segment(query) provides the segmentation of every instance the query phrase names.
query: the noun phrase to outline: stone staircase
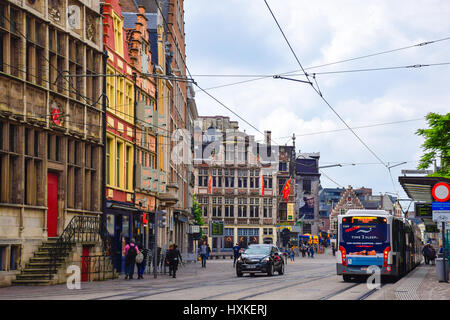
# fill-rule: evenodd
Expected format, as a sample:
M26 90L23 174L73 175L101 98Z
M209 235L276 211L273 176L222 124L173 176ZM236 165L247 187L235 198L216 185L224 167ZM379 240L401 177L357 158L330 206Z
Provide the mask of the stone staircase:
M57 269L61 267L65 262L71 251L75 243L71 243L62 253L56 261L56 270L51 268L51 263L52 265L50 250L56 246L58 238L48 238L48 240L42 243L38 250L34 253L34 257L31 258L19 275L16 276L16 280L12 280L12 285L24 285L28 286L37 285L52 285L57 283L56 275L58 271Z

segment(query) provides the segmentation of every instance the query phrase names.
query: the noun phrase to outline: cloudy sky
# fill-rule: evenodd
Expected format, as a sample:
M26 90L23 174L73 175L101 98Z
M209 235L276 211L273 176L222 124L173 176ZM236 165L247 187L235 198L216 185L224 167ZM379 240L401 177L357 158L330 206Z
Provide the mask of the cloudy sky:
M196 82L204 89L249 80L253 81L211 89L207 91L260 130L272 130L272 139L280 144L292 144L291 135L296 133L296 152L320 152L320 165L356 163L356 165L321 169L335 183L322 174L321 181L323 187L347 186L372 188L374 194L398 191L401 198L407 198L397 179L403 169L415 169L422 152L423 138L413 134L417 129L427 127L424 117L428 112L447 113L450 109L450 64L418 68L398 68L389 70L331 73L327 72L409 66L414 65L450 63L450 27L450 0L424 0L405 1L373 0L323 0L319 1L295 0L267 0L303 66L309 74L315 73L318 87L327 101L350 127L366 127L353 130L374 153L376 157L348 130L332 131L346 128L344 124L309 84L267 77L259 80L248 77L227 77L223 75L272 75L295 71L289 77L304 80L298 64L281 34L263 0L185 0L185 26L188 68ZM260 140L263 136L205 94L197 91L196 102L200 115L225 115L239 121L240 127ZM388 53L321 67L312 67L387 51L401 49ZM394 186L387 170L379 161L393 165L405 161L409 163L391 169L394 179ZM422 46L413 46L422 42L441 40ZM204 75L222 75L218 77L208 77Z

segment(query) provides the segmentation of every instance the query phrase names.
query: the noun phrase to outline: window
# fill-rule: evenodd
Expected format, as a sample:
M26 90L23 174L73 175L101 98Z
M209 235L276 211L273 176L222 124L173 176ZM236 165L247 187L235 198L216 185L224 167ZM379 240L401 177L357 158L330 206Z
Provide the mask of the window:
M113 14L114 31L114 35L115 51L121 55L123 55L123 41L124 43L123 34L123 20L119 19L121 18L115 14Z
M239 170L238 173L238 188L247 188L247 183L248 177L247 179L248 173L246 170Z
M264 175L264 188L267 189L272 189L272 186L273 180L272 176L268 176Z
M134 95L133 84L127 81L126 84L126 103L125 110L127 117L127 121L130 122L134 122L134 105L133 103L134 99Z
M259 188L259 171L257 170L250 170L250 188Z
M107 76L106 79L107 84L106 82L107 87L106 90L108 101L108 108L115 110L116 103L115 102L115 88L114 90L115 84L115 77L111 76ZM113 75L114 73L113 69L107 68L107 75Z
M109 185L111 184L112 178L112 170L113 166L112 159L112 154L111 154L113 147L113 139L112 139L108 137L107 139L106 148L106 164L105 162L106 170L106 184Z
M199 169L198 172L198 185L201 187L208 187L208 169Z
M123 170L123 143L119 142L117 142L116 147L116 187L121 188L123 187L123 176L122 178Z
M117 80L117 93L116 110L119 114L120 117L124 117L124 112L125 114L124 108L125 110L124 99L124 79L120 77L118 77Z
M125 188L129 190L133 189L132 188L132 176L133 160L133 156L132 151L133 153L133 149L131 146L127 146L126 148L125 163Z
M250 210L249 212L250 218L258 218L259 216L259 199L257 198L250 198Z
M310 193L311 191L311 180L307 179L304 179L303 182L303 191L307 193Z
M287 170L287 163L285 162L279 162L279 171L286 172Z
M246 218L247 216L247 199L245 198L238 198L238 217L241 218Z
M215 187L222 187L222 170L220 169L214 169L213 171L212 182L212 186Z

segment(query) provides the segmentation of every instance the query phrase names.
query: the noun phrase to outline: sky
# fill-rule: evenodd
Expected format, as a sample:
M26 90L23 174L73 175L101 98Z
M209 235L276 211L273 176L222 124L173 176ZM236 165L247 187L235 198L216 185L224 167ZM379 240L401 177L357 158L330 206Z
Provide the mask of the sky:
M397 194L402 199L408 198L398 181L402 169L416 169L421 156L424 138L415 134L416 129L428 127L424 116L430 112L445 114L450 111L450 38L450 0L436 0L393 1L385 0L324 0L318 1L296 0L267 0L302 66L309 74L316 73L314 85L331 107L327 105L310 84L268 77L258 80L208 90L209 93L261 131L271 130L274 143L292 145L292 133L296 134L296 152L320 152L320 167L341 163L343 167L322 168L321 184L323 188L348 187L371 187L374 195L387 192ZM272 75L295 72L285 77L302 80L306 79L263 0L185 0L186 61L190 73L199 86L205 89L256 78L244 77L226 77L223 75ZM261 134L197 88L195 101L200 116L225 115L239 122L240 129L255 136L256 141L264 138ZM411 66L425 64L442 64L419 68L404 68L359 72L323 73L327 72ZM388 53L320 67L312 67L387 51L401 49ZM353 129L359 139L349 130L331 131L347 128L336 113L351 127L369 127ZM392 180L386 166L393 166L403 162L408 162L391 168ZM441 40L427 45L414 46L422 42ZM213 78L205 75L222 75Z

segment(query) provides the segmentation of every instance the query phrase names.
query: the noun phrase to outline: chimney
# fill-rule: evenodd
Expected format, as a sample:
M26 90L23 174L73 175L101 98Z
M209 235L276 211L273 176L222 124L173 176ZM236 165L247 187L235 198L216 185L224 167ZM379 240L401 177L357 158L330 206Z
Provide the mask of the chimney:
M266 139L266 144L269 145L271 144L271 131L266 130L265 132L264 130L264 132Z

